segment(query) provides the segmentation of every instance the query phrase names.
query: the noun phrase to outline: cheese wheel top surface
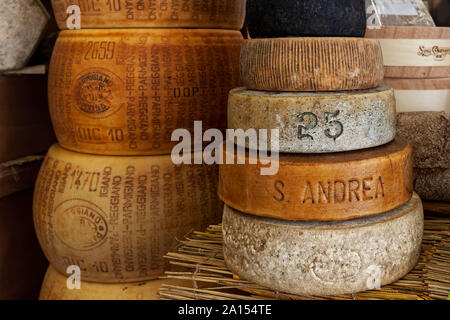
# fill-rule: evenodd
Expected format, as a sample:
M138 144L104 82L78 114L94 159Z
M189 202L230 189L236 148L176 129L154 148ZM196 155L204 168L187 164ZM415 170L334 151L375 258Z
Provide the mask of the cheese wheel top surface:
M412 164L412 147L397 139L389 144L371 149L336 154L310 155L280 154L279 161L272 160L271 167L279 169L275 175L261 175L261 168L268 168L247 151L243 157L240 153L235 154L235 164L225 164L220 166L219 195L226 204L233 208L250 214L284 220L326 221L343 220L379 214L393 209L407 202L411 197L413 191ZM245 164L237 164L239 159L245 160Z
M57 23L60 29L68 29L67 20L71 21L71 14L67 13L69 6L77 4L81 12L81 29L109 28L200 28L233 29L238 30L243 26L245 15L245 0L228 0L220 1L214 0L192 1L162 0L149 1L133 0L85 1L61 0L52 0L53 9Z
M241 54L241 76L245 87L257 90L280 91L335 91L373 88L381 84L383 77L383 64L381 48L377 40L361 38L343 38L305 37L298 38L251 39L243 42Z
M193 134L195 121L202 121L203 130L212 128L225 129L227 98L229 91L241 84L239 73L239 58L242 36L239 31L183 29L115 29L111 30L93 30L63 31L57 41L49 70L49 102L50 112L56 135L60 144L70 150L87 153L115 155L140 155L169 154L177 142L170 141L173 131L180 128L188 129Z
M177 242L176 238L181 238L193 229L199 230L219 221L223 206L217 196L217 166L197 165L174 165L170 156L143 156L139 157L111 156L95 156L68 151L58 146L53 146L45 159L37 180L34 197L33 213L37 236L47 259L61 273L65 273L68 266L75 265L80 266L83 281L111 283L122 283L154 279L162 275L167 264L163 257Z

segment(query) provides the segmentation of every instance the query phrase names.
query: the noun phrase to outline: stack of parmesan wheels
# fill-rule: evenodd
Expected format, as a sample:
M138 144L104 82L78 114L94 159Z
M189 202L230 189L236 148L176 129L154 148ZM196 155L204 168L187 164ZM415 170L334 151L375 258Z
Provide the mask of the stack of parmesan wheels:
M241 33L245 12L245 0L203 1L165 1L159 5L152 1L79 1L74 8L73 1L55 0L51 3L61 32L53 52L48 83L50 113L59 144L52 146L45 159L38 178L34 198L34 220L37 234L44 252L51 264L41 290L41 299L146 299L154 297L155 287L147 281L162 276L167 263L163 257L185 234L219 222L223 206L217 195L218 167L192 164L174 165L171 159L171 149L177 142L171 141L172 132L179 127L194 132L194 121L203 121L203 128L225 128L228 90L240 85L239 54L243 38ZM81 290L72 290L66 285L67 279L76 288L77 270L81 272ZM64 30L80 17L82 29ZM82 16L76 16L79 8Z
M259 38L244 41L241 57L241 74L245 87L232 90L229 97L228 124L230 129L279 129L279 149L278 172L274 175L260 175L267 163L257 159L251 145L234 140L241 147L246 147L246 164L223 164L219 171L219 195L226 205L223 218L224 258L230 270L242 278L281 292L303 295L332 295L364 291L396 281L410 271L418 261L423 232L423 208L419 196L412 191L412 147L407 143L395 138L395 102L393 89L382 85L383 65L381 48L377 40L361 38L365 30L364 6L362 1L256 1L248 1L247 13L250 18L259 9L259 21L278 27L276 35L263 31L249 18L248 25L250 36L255 33ZM291 21L282 18L286 11L300 21L307 21L311 16L322 23L314 28L304 26L293 31ZM342 21L326 20L327 8L332 8L333 18L340 17ZM334 24L349 27L335 33Z
M394 87L397 104L397 135L409 141L414 146L414 183L415 189L421 197L430 200L450 201L450 27L431 27L409 26L402 27L384 26L379 29L368 29L366 37L379 39L382 47L385 67L385 77L384 84Z

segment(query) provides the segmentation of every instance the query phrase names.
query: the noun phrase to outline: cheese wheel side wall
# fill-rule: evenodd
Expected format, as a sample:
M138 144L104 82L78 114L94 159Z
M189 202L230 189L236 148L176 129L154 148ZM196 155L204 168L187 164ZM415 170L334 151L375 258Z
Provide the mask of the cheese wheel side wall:
M186 128L193 134L194 121L201 120L204 130L212 128L226 129L227 92L241 84L239 73L239 61L240 47L243 40L242 34L237 31L211 30L138 29L134 30L89 30L63 31L58 39L53 53L49 74L49 104L51 117L59 143L67 149L80 152L107 155L140 155L169 154L177 142L171 142L172 131L179 128Z
M249 153L245 155L245 165L220 164L219 177L219 196L228 205L237 210L254 215L284 220L327 221L344 220L379 214L393 209L405 203L411 198L413 192L412 147L398 140L394 141L384 146L366 150L326 155L294 155L280 154L278 174L271 176L262 176L260 169L267 166L259 163L256 165L250 164Z
M305 93L290 93L256 91L243 88L234 89L230 92L228 107L228 129L238 129L263 129L270 130L279 129L279 153L314 153L337 152L357 150L379 146L392 141L395 137L395 125L396 107L393 90L389 87L381 86L373 89L347 92ZM234 142L243 147L249 147L249 142L242 143L238 141ZM260 144L267 145L267 149L271 150L270 144L260 140Z
M67 151L55 145L50 150L44 162L36 183L33 210L35 226L41 246L51 264L61 273L65 273L68 266L77 265L81 268L83 281L115 283L148 280L162 275L167 263L162 257L177 245L177 241L193 229L200 230L219 221L223 205L217 197L217 166L197 165L174 166L170 156L138 157L112 157L85 155Z
M70 16L65 12L70 5L79 5L81 12L81 29L109 28L147 28L151 27L162 28L198 28L229 29L239 30L243 26L245 15L245 0L228 0L178 1L174 0L162 1L148 1L132 0L122 1L118 0L104 1L52 0L53 9L58 25L60 29L67 29L66 19Z
M101 284L97 283L81 282L81 289L69 290L67 287L67 277L71 275L64 276L58 272L51 266L47 270L41 289L39 299L42 300L92 300L117 300L121 301L126 300L158 300L158 290L163 284L178 285L186 284L181 281L176 281L167 279L142 282L111 284Z
M245 87L256 90L281 91L335 91L373 88L382 83L384 73L381 47L377 40L361 38L307 38L300 38L252 39L243 42L241 54L241 76Z
M382 48L385 67L385 76L393 78L445 78L449 76L450 72L450 28L446 27L429 27L407 26L384 26L379 29L368 29L366 33L366 38L378 39Z

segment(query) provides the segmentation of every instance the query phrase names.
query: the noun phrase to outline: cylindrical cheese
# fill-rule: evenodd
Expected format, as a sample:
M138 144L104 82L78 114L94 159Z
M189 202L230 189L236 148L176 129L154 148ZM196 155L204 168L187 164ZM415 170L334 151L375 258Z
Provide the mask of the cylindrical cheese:
M357 150L379 146L392 141L395 137L395 120L396 112L394 94L391 88L383 86L374 89L346 92L328 92L324 93L288 92L290 93L258 91L241 88L232 90L229 97L228 114L228 125L229 129L257 130L266 129L270 135L272 129L279 129L279 151L283 153L314 153L337 152ZM248 141L238 141L237 144L243 147L251 147ZM259 141L269 150L271 149L270 143Z
M50 17L44 6L38 0L3 0L1 4L0 13L0 71L15 70L25 67L28 61L36 48Z
M252 39L244 41L241 54L241 76L246 88L258 90L281 91L335 91L373 88L381 84L383 77L383 64L381 48L377 40L358 38L307 38Z
M424 199L442 201L450 201L450 112L406 112L397 114L397 129L398 137L408 141L412 145L413 149L414 183L414 190Z
M113 28L196 28L229 29L239 30L243 24L245 16L245 0L204 0L200 1L188 0L155 0L151 1L129 0L88 1L84 0L52 0L53 8L59 28L67 29L67 21L72 16L66 12L69 6L78 5L81 12L81 29Z
M167 263L162 257L177 244L177 240L193 230L199 230L219 221L223 206L217 196L217 166L197 165L174 165L170 156L124 157L97 156L74 153L55 145L50 150L45 160L37 180L34 201L34 218L37 234L42 247L49 261L59 272L64 273L68 266L76 265L81 268L83 281L118 283L147 280L161 276Z
M364 1L358 0L316 0L312 1L284 0L247 0L247 21L249 28L250 34L252 38L268 38L294 36L324 36L347 37L364 37L366 26L366 18Z
M342 222L288 222L252 216L237 211L225 206L223 221L224 257L229 269L243 279L257 283L278 292L302 295L332 295L358 292L374 289L396 281L413 269L419 258L424 227L422 202L415 193L411 200L404 205L391 211L376 216Z
M164 284L181 285L181 281L167 280L156 280L144 282L125 283L117 284L102 284L85 282L81 281L79 289L71 287L71 290L67 286L68 281L71 286L75 286L77 284L70 278L71 274L62 275L50 266L43 281L39 299L42 300L158 300L158 290Z
M450 28L446 27L429 27L407 26L384 26L379 29L368 29L366 33L366 38L371 38L378 39L382 47L385 70L385 76L395 78L438 78L449 77L450 71Z
M384 83L394 88L395 95L397 106L397 112L420 112L439 111L450 112L450 78L422 79L387 78L385 78Z
M171 142L171 135L175 129L184 128L193 132L194 120L203 121L204 131L210 128L225 129L227 97L229 90L240 85L239 68L239 53L243 37L239 31L171 29L128 29L124 30L93 30L63 31L57 41L51 62L49 80L49 103L51 115L57 137L62 146L73 151L109 155L138 155L169 154L176 142Z
M396 208L409 200L413 194L412 163L412 147L397 139L387 145L371 149L334 154L309 155L279 154L279 160L272 160L271 167L278 167L278 172L274 175L261 175L261 169L268 166L260 162L261 158L251 154L247 150L244 159L239 153L235 154L235 164L225 164L220 166L219 195L224 202L231 207L246 213L267 217L285 220L327 221L344 220L378 214ZM246 164L236 164L244 161Z

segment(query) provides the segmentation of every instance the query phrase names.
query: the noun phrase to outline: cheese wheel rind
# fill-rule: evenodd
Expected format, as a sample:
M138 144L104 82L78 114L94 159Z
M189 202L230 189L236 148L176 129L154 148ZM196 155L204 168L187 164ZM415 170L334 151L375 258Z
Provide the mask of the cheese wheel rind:
M40 1L30 0L3 0L0 9L0 71L16 70L25 67L37 46L40 39L50 18L48 13Z
M287 93L277 92L256 91L243 88L235 89L230 92L228 107L228 128L248 130L255 129L279 130L279 152L286 153L315 153L338 152L364 149L379 146L392 141L395 137L395 125L396 107L393 89L383 86L374 89L346 92L303 93L291 92ZM249 148L249 141L244 144L240 141L235 142L240 146ZM270 150L270 143L262 142Z
M204 131L211 128L226 129L227 94L231 89L241 84L238 67L240 48L243 39L241 32L224 30L164 29L112 29L108 30L90 30L62 31L55 46L49 72L49 104L52 121L59 143L65 148L79 152L106 155L139 155L170 154L177 142L171 142L173 130L184 128L194 133L194 121L201 121Z
M387 145L370 149L343 153L308 155L280 154L279 161L272 160L272 169L278 165L278 172L274 175L261 175L261 169L268 167L246 151L241 160L239 153L235 154L235 164L220 165L219 174L219 195L222 201L236 210L255 215L284 220L329 221L350 219L379 214L393 209L409 201L413 193L412 148L406 143L397 139ZM236 164L238 161L245 160L245 164Z
M419 258L424 227L422 202L416 193L411 200L402 206L391 211L371 217L342 222L288 222L246 215L227 206L224 210L223 223L224 251L225 262L230 270L241 278L269 288L276 291L300 295L332 295L354 293L374 289L394 282L412 270Z
M162 257L177 244L177 240L185 235L193 229L199 230L219 221L221 212L223 206L217 196L217 166L199 165L185 165L177 166L172 163L171 156L135 157L115 157L86 155L72 152L55 145L50 149L37 179L34 197L33 213L37 236L47 259L61 273L65 273L68 266L77 265L81 268L83 281L114 283L119 283L149 280L162 275L167 263Z
M413 164L414 168L429 169L434 169L441 168L450 169L450 112L406 112L397 114L397 133L398 137L410 143L413 148Z
M394 88L397 108L397 112L424 112L439 111L450 112L450 78L422 79L392 78L385 78L384 83Z
M79 5L81 13L81 29L111 28L192 28L231 29L238 30L242 28L245 16L245 0L225 0L218 3L217 0L189 1L164 0L150 1L131 0L123 1L114 0L106 1L52 0L53 9L59 29L68 29L66 20L70 17L66 12L69 5Z
M373 88L381 84L384 76L382 55L381 48L377 40L358 38L307 38L298 38L254 39L244 41L241 53L241 76L245 87L257 90L280 91L333 91L363 89Z
M154 280L146 282L123 283L117 284L90 283L81 281L81 288L71 290L67 288L67 281L71 274L62 275L51 266L49 266L42 284L39 300L47 300L51 301L60 300L81 300L85 301L98 300L158 300L157 290L164 284L173 284L168 280Z

